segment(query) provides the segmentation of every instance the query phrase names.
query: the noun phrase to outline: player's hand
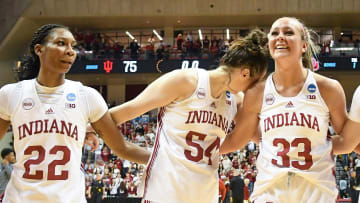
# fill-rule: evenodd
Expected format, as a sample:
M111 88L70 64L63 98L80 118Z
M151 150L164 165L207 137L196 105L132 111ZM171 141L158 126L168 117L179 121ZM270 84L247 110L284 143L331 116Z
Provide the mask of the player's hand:
M86 135L84 144L85 144L91 147L91 150L92 152L96 150L99 146L99 140L95 133L93 132L86 132Z
M84 144L86 144L91 147L91 150L92 152L96 150L99 146L99 140L94 129L93 129L91 125L87 125L86 131L86 135Z

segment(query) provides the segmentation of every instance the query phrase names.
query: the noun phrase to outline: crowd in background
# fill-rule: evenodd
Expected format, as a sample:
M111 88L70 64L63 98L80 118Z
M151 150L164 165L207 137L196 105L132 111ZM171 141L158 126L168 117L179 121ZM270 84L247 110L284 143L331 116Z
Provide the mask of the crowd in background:
M202 40L191 32L178 33L172 45L166 44L163 40L159 40L153 33L140 43L135 39L124 42L117 41L115 37L109 36L105 33L96 33L88 31L84 32L74 31L75 37L78 42L78 58L83 59L90 60L107 58L112 59L116 59L127 60L131 59L136 60L143 60L178 59L203 59L220 58L227 50L234 38L233 36L229 36L229 39L225 39L215 35L207 36L206 34ZM360 39L350 40L344 37L337 40L330 40L316 44L321 56L360 56ZM339 49L335 47L345 47L348 49Z

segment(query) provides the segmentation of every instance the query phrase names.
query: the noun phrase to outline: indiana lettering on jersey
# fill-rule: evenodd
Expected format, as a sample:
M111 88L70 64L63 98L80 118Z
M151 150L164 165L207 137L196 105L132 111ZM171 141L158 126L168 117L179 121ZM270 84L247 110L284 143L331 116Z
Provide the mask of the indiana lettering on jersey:
M56 119L50 120L47 119L43 120L38 120L23 124L18 126L19 137L19 141L20 140L28 136L44 133L54 133L66 135L70 137L75 139L77 142L78 138L78 132L77 125L73 125L72 123L63 121L64 120L58 121Z
M319 126L317 117L310 114L308 114L292 112L291 113L287 112L288 113L283 113L277 114L270 116L265 119L264 120L264 131L266 132L272 129L281 127L286 126L300 126L310 128L315 130L319 132Z
M220 128L226 133L227 133L228 128L229 124L228 120L223 116L214 112L210 111L202 110L198 110L196 111L192 111L188 112L188 117L186 122L185 123L185 124L200 123L207 123L213 125L214 125Z

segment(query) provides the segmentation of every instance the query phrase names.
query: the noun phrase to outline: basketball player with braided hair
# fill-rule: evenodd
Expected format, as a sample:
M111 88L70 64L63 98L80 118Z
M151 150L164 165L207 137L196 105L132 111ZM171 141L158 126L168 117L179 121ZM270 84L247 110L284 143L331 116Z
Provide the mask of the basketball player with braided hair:
M99 93L94 89L84 86L79 82L66 80L65 75L70 69L76 58L76 53L74 49L76 42L71 32L63 25L48 24L39 28L35 33L30 46L30 55L23 60L21 69L19 73L19 79L24 81L4 86L0 90L0 139L4 136L10 124L13 128L15 149L17 162L14 164L13 171L5 192L4 202L72 203L74 202L85 203L85 181L80 169L82 150L84 142L87 123L90 122L96 131L110 148L120 157L141 163L146 163L150 154L145 150L133 144L125 142L113 121L108 110L105 102ZM22 79L33 78L29 80Z
M269 75L266 81L260 83L246 92L241 110L236 119L237 124L232 132L226 138L220 148L220 153L228 153L244 147L255 134L259 123L261 128L260 149L256 165L258 170L254 189L250 199L256 203L273 202L281 203L288 202L301 203L335 202L338 191L333 173L334 163L332 151L332 140L328 135L329 121L338 134L342 131L347 115L345 105L345 96L342 86L336 81L312 72L312 65L311 60L314 47L308 28L296 18L290 17L284 17L278 19L273 23L269 34L269 51L275 62L275 72Z
M254 30L247 37L234 41L226 54L222 57L219 67L213 70L207 71L203 69L176 70L166 74L156 80L134 99L110 110L113 119L120 124L137 117L155 108L159 108L157 134L151 158L148 163L142 187L143 197L143 202L168 203L218 203L218 173L217 175L220 142L227 134L237 110L237 102L234 95L246 90L264 77L267 68L268 54L266 47L267 39L265 33L259 30Z

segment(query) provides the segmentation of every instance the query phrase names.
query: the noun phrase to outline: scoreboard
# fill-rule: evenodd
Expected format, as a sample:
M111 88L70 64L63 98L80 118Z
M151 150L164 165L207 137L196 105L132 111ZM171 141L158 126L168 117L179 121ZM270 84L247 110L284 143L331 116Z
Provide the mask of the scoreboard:
M156 61L157 60L127 60L107 59L102 60L76 60L69 72L75 74L100 73L106 74L121 73L125 74L144 73L165 73L177 69L199 68L203 68L209 70L214 69L219 65L219 61L212 59L186 60L172 60L164 59ZM327 70L336 71L360 71L360 57L320 57L318 61L318 69L315 71L329 71ZM273 60L269 59L269 66L268 71L272 72L274 69L274 64Z

